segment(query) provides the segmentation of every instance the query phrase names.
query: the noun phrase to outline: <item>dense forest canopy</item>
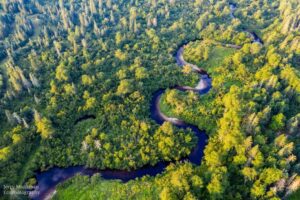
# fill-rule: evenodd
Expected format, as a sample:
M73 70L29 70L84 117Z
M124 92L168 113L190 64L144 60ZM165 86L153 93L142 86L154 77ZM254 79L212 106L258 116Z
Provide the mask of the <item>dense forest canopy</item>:
M82 199L90 199L94 193L98 199L215 199L264 199L299 198L300 176L300 139L300 8L298 0L259 0L255 1L239 0L69 0L50 1L40 0L1 0L0 6L0 185L36 185L35 172L47 170L54 166L64 167L82 165L92 168L103 169L133 170L148 165L154 165L160 161L175 161L163 173L153 177L145 177L125 183L102 180L99 174L89 177L79 175L59 185L55 199L74 199L74 193L80 193ZM181 91L174 89L167 89L160 101L160 108L167 116L179 118L206 131L209 138L201 165L197 166L187 162L176 162L190 153L198 140L192 130L179 128L168 122L157 124L150 116L151 97L155 91L180 85L195 87L200 77L188 66L178 67L174 59L177 49L185 43L183 56L187 61L205 69L212 78L212 89L204 96L191 91ZM257 34L264 43L253 42ZM5 195L1 186L3 198L10 199L11 195Z

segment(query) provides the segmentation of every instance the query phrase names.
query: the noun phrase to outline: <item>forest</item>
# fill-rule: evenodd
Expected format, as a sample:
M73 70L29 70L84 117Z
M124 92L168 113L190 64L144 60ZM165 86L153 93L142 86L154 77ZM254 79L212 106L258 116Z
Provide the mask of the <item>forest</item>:
M164 200L223 199L281 199L296 200L300 198L300 5L298 0L135 0L1 0L0 6L0 199L31 199L27 191L23 194L14 193L17 185L34 187L39 185L39 175L56 167L63 169L79 166L100 171L87 176L79 173L57 184L51 194L52 199L160 199ZM186 160L201 141L192 128L180 126L167 120L159 124L152 116L153 95L160 89L164 90L158 102L158 109L169 119L178 119L205 132L208 138L199 165ZM154 175L148 175L125 181L115 179L109 180L101 175L101 170L128 172L156 166L161 163L168 165L163 171ZM178 89L180 85L193 89L203 78L203 74L197 74L191 65L207 72L212 81L211 89L206 94L190 89ZM183 58L186 62L180 67L175 54L183 47Z

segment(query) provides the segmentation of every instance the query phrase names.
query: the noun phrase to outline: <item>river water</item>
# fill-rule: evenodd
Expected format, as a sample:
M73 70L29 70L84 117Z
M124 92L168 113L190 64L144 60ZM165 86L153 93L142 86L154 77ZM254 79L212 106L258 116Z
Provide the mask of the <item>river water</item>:
M31 193L30 198L35 200L46 199L50 199L54 193L57 185L74 176L79 173L83 175L93 176L93 174L100 173L102 178L107 180L118 179L124 182L148 175L153 176L163 172L165 169L171 162L159 162L153 166L145 166L139 169L130 171L120 170L101 170L85 168L84 166L75 166L64 168L54 167L44 172L37 173L36 177L38 185L37 189ZM200 131L196 126L188 124L181 120L180 119L168 117L161 113L159 107L159 100L161 96L165 91L165 89L160 89L154 93L151 102L150 110L151 114L151 118L159 124L169 121L170 122L179 128L187 129L188 128L192 130L198 138L197 143L187 158L184 158L180 161L188 161L199 166L203 155L203 151L206 145L208 138L204 131ZM189 65L199 74L200 80L196 87L194 88L186 86L178 86L174 88L183 91L191 90L203 94L207 93L211 87L211 79L201 69L197 69L195 65L185 62L183 58L183 47L180 47L175 57L178 66Z
M93 174L100 173L102 178L107 180L118 179L124 182L140 177L142 177L146 175L153 176L163 172L170 162L160 162L153 166L145 166L139 169L130 171L120 170L101 170L85 168L84 166L76 166L64 168L54 167L44 172L37 173L36 176L38 184L38 189L31 194L30 198L35 200L50 199L55 192L55 189L57 185L74 176L79 173L83 175L93 176ZM203 151L206 145L208 138L204 131L200 131L196 126L188 124L179 119L166 116L159 111L159 100L161 96L165 91L165 89L160 89L154 93L151 101L151 105L150 109L151 113L151 118L159 124L161 124L167 120L179 128L190 129L194 132L198 139L197 145L195 147L187 158L184 158L180 161L188 161L199 166L203 156ZM193 70L198 73L200 78L199 82L196 87L182 86L173 87L174 89L178 89L182 91L193 91L199 93L200 95L209 92L212 85L212 81L206 71L193 64L187 63L183 58L184 44L178 50L175 56L176 62L179 66L189 65ZM263 44L263 41L253 32L245 31L251 34L253 41ZM230 3L231 17L235 19L234 12L236 9L236 5ZM90 116L87 118L94 118L94 116Z

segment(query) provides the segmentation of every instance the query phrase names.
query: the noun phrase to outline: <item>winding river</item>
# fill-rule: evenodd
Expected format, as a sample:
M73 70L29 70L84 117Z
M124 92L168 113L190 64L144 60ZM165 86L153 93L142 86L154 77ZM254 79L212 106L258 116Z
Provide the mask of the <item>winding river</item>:
M169 162L160 162L153 166L146 166L136 170L131 171L119 170L101 170L85 168L84 166L76 166L65 168L54 167L47 171L36 174L38 184L38 188L29 195L31 199L37 200L46 199L50 199L55 194L57 185L74 176L79 173L83 175L91 176L96 173L100 173L102 178L107 180L116 179L122 180L124 182L147 175L154 176L164 171L166 167L171 163ZM198 138L198 141L196 146L187 158L184 158L180 161L188 161L196 165L200 165L206 143L208 138L204 131L200 131L196 126L188 124L179 119L166 116L159 110L159 101L162 95L165 91L165 89L160 89L154 93L151 101L151 105L150 109L151 113L151 118L159 124L168 121L180 128L188 129L189 128L193 131ZM184 45L178 49L178 50L175 56L176 62L178 66L189 65L193 70L195 72L199 74L199 82L195 87L183 86L178 86L173 88L183 91L193 91L203 95L208 92L212 85L212 81L206 71L193 64L186 62L183 57ZM253 39L253 42L258 42L262 44L261 38L260 40L255 33L250 33ZM231 16L234 19L234 11L237 7L233 4L230 4ZM94 116L89 116L89 118L94 118Z
M154 176L164 171L166 167L171 163L169 162L160 162L153 166L146 166L136 170L131 171L119 170L101 170L85 168L84 166L77 166L65 168L54 167L47 171L36 174L38 185L38 189L30 194L30 198L35 200L46 199L50 199L55 192L55 187L60 183L74 176L79 173L90 176L96 173L100 173L102 178L107 180L116 179L122 180L124 182L147 175ZM191 154L186 158L184 158L180 161L188 161L196 165L200 165L206 143L208 138L204 131L200 131L196 126L188 124L181 120L165 116L159 109L159 101L162 94L164 93L165 89L160 89L154 93L151 101L151 105L150 109L151 113L151 118L159 124L161 124L168 121L180 128L186 129L188 128L192 130L198 138L198 141L196 147L192 149ZM183 58L183 47L180 47L175 57L178 66L189 65L197 72L199 72L200 80L196 87L194 88L186 86L178 86L174 88L183 91L191 90L203 94L207 93L211 87L211 80L205 72L200 70L194 65L187 63Z

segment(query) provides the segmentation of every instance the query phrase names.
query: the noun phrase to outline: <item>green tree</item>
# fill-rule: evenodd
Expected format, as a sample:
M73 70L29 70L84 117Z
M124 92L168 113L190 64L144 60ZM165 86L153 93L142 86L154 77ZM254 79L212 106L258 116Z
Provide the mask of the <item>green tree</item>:
M52 127L51 121L44 117L42 118L36 118L35 120L35 124L37 128L37 132L39 132L40 133L42 138L45 139L51 138L54 132L53 128Z
M117 94L122 95L124 95L132 92L133 88L132 81L128 79L123 79L125 80L121 80L119 85L117 89Z
M11 148L9 147L3 147L5 148L1 148L0 151L0 160L2 161L7 160L9 155L10 155L11 151Z
M275 131L281 130L285 125L285 116L281 113L278 114L272 117L272 122L271 120L270 128Z
M281 60L282 59L280 55L276 53L274 53L268 56L268 61L270 65L274 66L278 66L280 64Z

